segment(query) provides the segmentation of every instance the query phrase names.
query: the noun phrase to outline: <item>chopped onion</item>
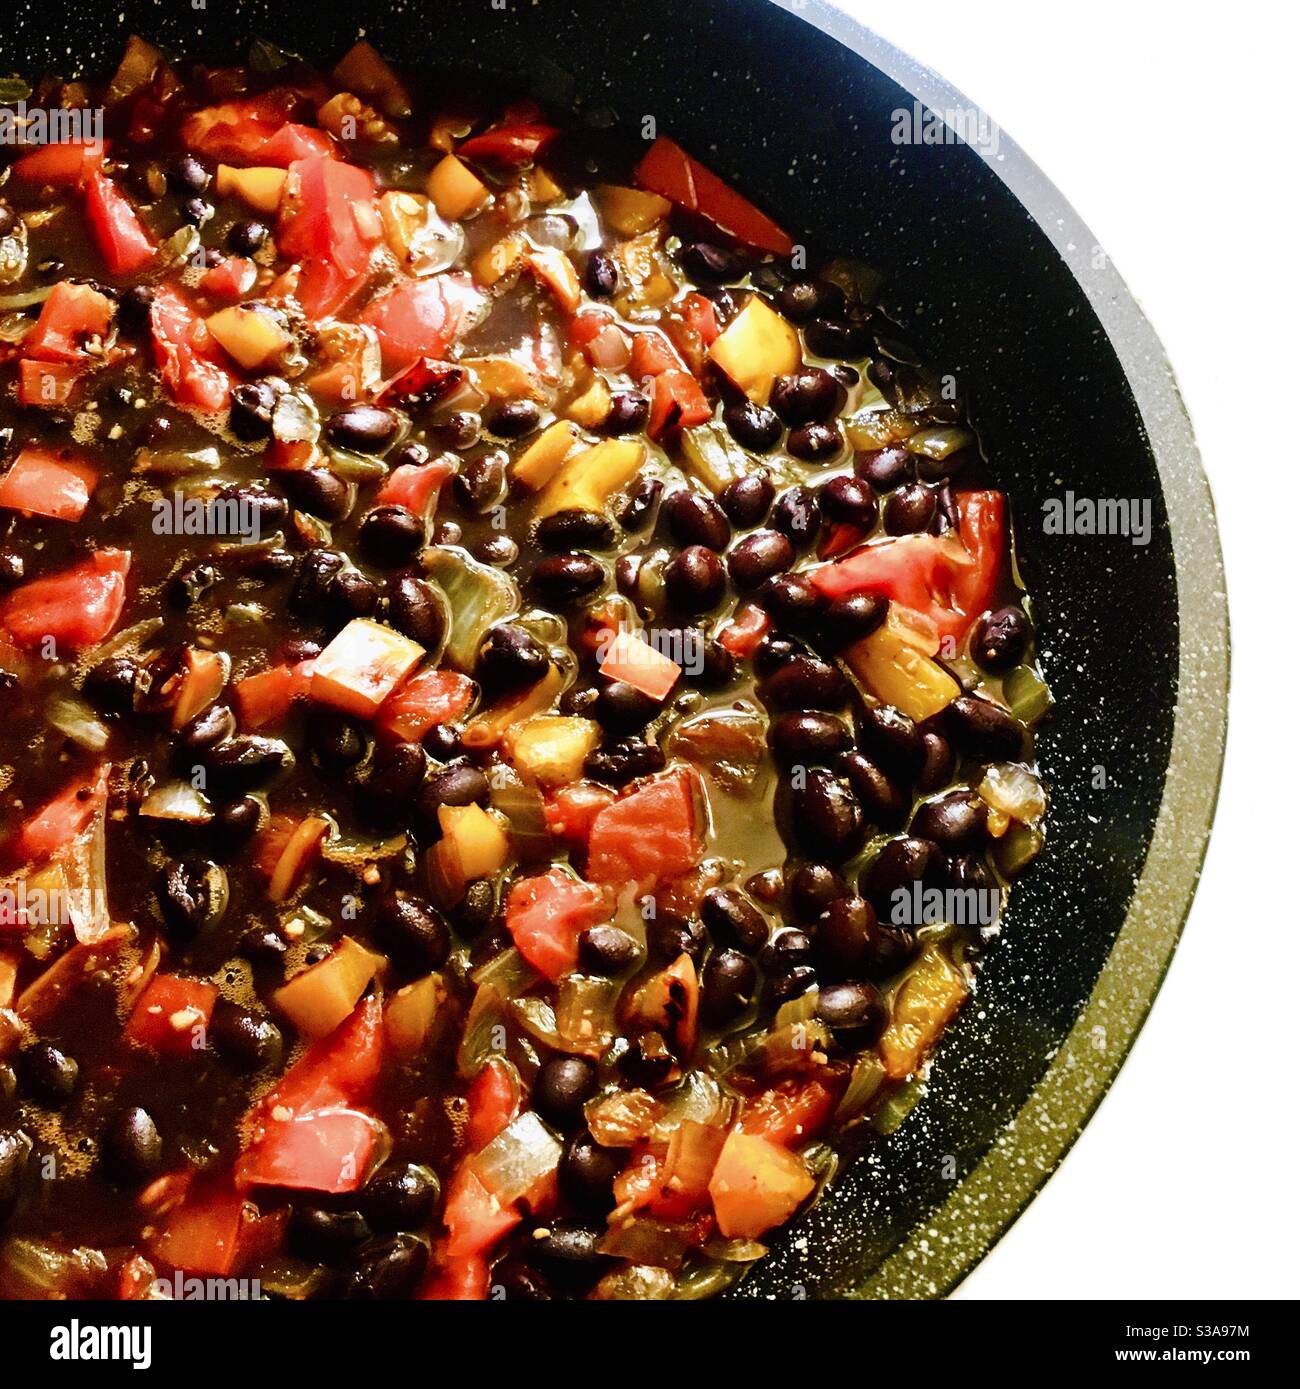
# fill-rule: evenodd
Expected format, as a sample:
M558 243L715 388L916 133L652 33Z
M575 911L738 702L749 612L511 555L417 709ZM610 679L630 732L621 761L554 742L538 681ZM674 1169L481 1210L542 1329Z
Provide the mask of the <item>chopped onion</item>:
M24 1300L68 1299L88 1296L94 1289L94 1284L107 1275L107 1260L101 1251L83 1247L66 1250L47 1242L14 1236L0 1245L0 1286L8 1297Z
M604 1276L590 1295L593 1300L630 1301L645 1301L668 1300L674 1296L675 1282L671 1273L664 1269L645 1265L627 1264Z
M0 297L0 312L15 311L41 304L53 293L53 285ZM32 326L32 322L28 321L28 331Z
M457 1071L461 1078L470 1079L475 1076L486 1060L499 1052L496 1044L497 1028L504 1028L508 1022L505 1000L494 986L488 984L478 987L471 1003L457 1055Z
M314 443L320 434L320 418L315 405L309 397L292 391L284 391L277 398L272 413L272 432L276 440L283 443L302 442Z
M433 551L428 570L429 577L441 590L447 601L451 619L445 654L448 660L459 669L468 672L474 669L480 644L490 627L518 610L521 599L516 585L500 571L479 563L459 548L443 547Z
M978 789L978 794L990 807L1023 824L1033 824L1042 818L1047 809L1046 791L1033 773L1023 765L1014 763L990 764Z
M722 1126L729 1122L732 1106L715 1077L701 1070L696 1069L686 1072L679 1084L663 1098L662 1112L653 1129L652 1136L654 1142L669 1142L675 1130L688 1121L707 1126Z
M193 824L206 824L214 817L210 803L205 796L188 782L178 780L161 784L153 788L140 804L139 815L149 818Z
M68 691L55 691L48 698L45 710L45 718L56 729L88 751L99 753L106 749L110 736L110 729L96 716L92 707L79 696Z
M486 1189L504 1206L523 1198L559 1168L562 1146L533 1111L521 1115L480 1152L473 1162L473 1170Z
M588 1102L584 1112L589 1127L596 1141L603 1146L625 1148L651 1136L662 1112L662 1105L646 1091L639 1090L618 1091Z
M603 1053L616 1031L614 1011L621 988L616 982L607 978L571 973L564 978L558 990L555 1012L555 1025L561 1048L565 1051L597 1058Z
M220 454L214 446L193 448L182 448L163 450L143 448L137 451L133 467L134 472L173 476L183 476L189 474L216 472L221 466Z
M492 958L471 974L471 981L477 985L490 985L505 998L516 998L535 983L539 976L513 945Z
M673 1272L680 1268L688 1246L681 1228L663 1221L642 1217L611 1227L599 1242L598 1249L602 1254Z
M854 1064L847 1087L834 1113L834 1123L842 1124L860 1117L879 1091L885 1079L884 1065L874 1052L868 1052L858 1057Z

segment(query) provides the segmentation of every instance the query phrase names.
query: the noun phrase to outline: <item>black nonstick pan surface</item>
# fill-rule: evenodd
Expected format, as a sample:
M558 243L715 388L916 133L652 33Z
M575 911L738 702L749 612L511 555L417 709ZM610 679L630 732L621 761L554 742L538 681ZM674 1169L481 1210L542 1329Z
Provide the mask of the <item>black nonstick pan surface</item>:
M974 118L974 108L938 78L816 0L653 0L503 0L439 0L379 5L212 0L208 8L123 0L97 8L18 3L7 10L0 42L0 73L110 68L131 31L178 52L215 61L236 59L255 34L325 63L360 34L410 69L535 92L558 107L607 108L633 132L646 116L814 246L862 257L886 274L883 305L922 358L955 375L997 480L1014 502L1019 554L1057 707L1038 744L1053 798L1047 850L1014 891L999 943L986 954L975 1000L941 1046L926 1095L898 1132L861 1153L811 1212L788 1230L730 1297L938 1296L952 1287L1006 1229L1063 1156L1111 1082L1154 998L1190 903L1213 815L1226 724L1227 612L1214 511L1185 415L1157 340L1088 230L1004 131L978 149L960 143L894 144L897 112L922 105ZM1045 535L1043 503L1069 490L1094 499L1151 499L1151 538Z

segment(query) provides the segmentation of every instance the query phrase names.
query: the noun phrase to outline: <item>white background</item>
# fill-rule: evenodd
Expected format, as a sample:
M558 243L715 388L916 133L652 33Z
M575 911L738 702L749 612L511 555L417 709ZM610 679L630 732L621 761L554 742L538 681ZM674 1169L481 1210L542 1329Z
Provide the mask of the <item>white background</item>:
M1300 461L1295 420L1300 413L1300 258L1295 63L1300 47L1300 8L1285 0L1208 4L1193 0L1090 0L1078 6L1031 0L838 1L841 8L939 73L992 116L1060 188L1108 252L1162 338L1186 398L1217 505L1226 561L1234 652L1228 754L1214 837L1187 930L1152 1016L1112 1091L1057 1175L957 1295L967 1297L1296 1297L1297 1109L1300 1105L1300 918L1291 884L1300 859L1296 716Z

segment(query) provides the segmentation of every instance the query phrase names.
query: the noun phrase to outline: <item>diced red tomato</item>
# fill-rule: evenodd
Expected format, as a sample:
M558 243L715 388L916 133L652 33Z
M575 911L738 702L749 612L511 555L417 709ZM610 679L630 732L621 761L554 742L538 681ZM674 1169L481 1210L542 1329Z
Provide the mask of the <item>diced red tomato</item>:
M613 638L599 667L599 673L606 678L628 684L657 701L663 701L681 676L681 667L670 658L632 632L620 629Z
M116 1276L116 1300L148 1300L157 1277L155 1267L142 1255L137 1254L132 1256L119 1266Z
M813 584L830 599L860 592L884 596L931 619L940 636L960 640L974 620L986 609L997 589L1006 544L1005 499L999 491L972 491L957 494L958 536L909 535L869 545L809 573Z
M297 1114L287 1119L269 1115L261 1134L236 1163L235 1178L237 1186L265 1185L340 1194L358 1189L369 1175L373 1157L384 1138L384 1127L376 1118L360 1110L335 1108Z
M304 263L296 292L305 312L314 320L333 314L357 292L365 281L372 252L383 236L373 176L369 171L320 154L291 162L278 222L278 248L283 255L295 257Z
M108 148L104 141L70 141L45 145L21 157L13 164L13 176L34 185L57 187L81 187L103 164Z
M739 1124L745 1133L760 1136L787 1147L800 1147L815 1138L828 1123L838 1101L835 1088L818 1080L801 1081L788 1079L746 1101Z
M329 1035L314 1042L259 1105L259 1112L265 1115L278 1108L296 1114L365 1104L369 1099L380 1074L383 1052L382 1002L376 995L360 1002L350 1018Z
M19 399L22 404L38 408L61 408L69 405L74 391L88 367L88 362L73 363L40 361L25 358L20 360Z
M686 1221L695 1210L707 1200L707 1186L703 1192L675 1190L665 1182L667 1175L665 1158L643 1145L633 1150L627 1165L614 1181L614 1195L619 1208L630 1212L643 1209L656 1218L672 1222Z
M404 371L424 357L440 358L462 330L471 314L482 301L471 280L462 274L448 274L404 282L371 302L359 316L361 322L375 328L380 340L384 371L388 373Z
M587 878L596 883L619 885L631 882L644 890L682 875L697 865L703 855L703 845L697 825L694 782L689 771L677 770L659 776L621 798L595 817L589 840Z
M423 464L402 464L393 469L376 494L374 505L400 505L418 516L428 514L432 508L442 484L452 475L452 465L443 458L437 458Z
M576 967L578 960L578 937L587 927L608 919L609 911L603 895L594 887L570 876L556 867L542 874L516 881L510 890L506 910L506 925L516 947L530 964L549 979L556 980Z
M201 1045L199 1029L207 1029L218 992L213 984L176 975L155 974L138 1000L124 1028L123 1034L126 1040L166 1054L179 1055L193 1054Z
M419 673L392 694L381 707L375 719L376 732L406 742L419 742L434 726L454 721L468 708L474 697L474 683L468 677L452 671L436 669Z
M745 603L737 610L732 619L722 628L717 637L720 644L737 659L746 659L751 657L772 625L766 612L756 604Z
M675 430L689 428L711 419L713 411L696 378L684 370L667 370L655 378L647 432L651 438L659 439Z
M501 122L481 134L461 142L456 151L459 157L512 167L518 167L532 162L545 150L559 133L558 128L538 121Z
M241 727L250 731L279 723L287 716L294 701L309 694L314 662L304 661L293 665L283 664L244 678L233 685L233 693Z
M225 358L202 317L173 285L161 285L156 288L150 312L150 321L155 357L165 386L176 403L211 412L223 410L229 405L233 381L231 373L224 364Z
M14 840L13 853L20 863L44 861L55 854L88 828L95 816L103 812L107 798L108 763L96 768L90 775L77 778L55 797L29 817Z
M504 1206L486 1189L467 1163L463 1163L454 1176L447 1190L443 1212L443 1220L448 1233L445 1247L447 1254L453 1257L480 1255L521 1222L522 1216L513 1206Z
M90 175L86 188L86 213L92 235L111 274L121 276L133 274L155 259L156 249L131 204L115 183L98 171Z
M635 175L638 183L688 211L702 217L736 241L759 250L785 256L793 253L794 243L784 230L674 142L661 135L653 144L638 166Z
M522 1099L519 1077L513 1066L499 1058L488 1058L470 1085L466 1096L468 1114L465 1132L465 1145L468 1155L476 1154L501 1133L519 1113Z
M669 370L684 370L684 363L669 339L657 330L644 330L633 335L629 372L636 379L640 380L647 376L657 376Z
M329 134L317 128L298 123L289 122L280 128L257 152L256 164L286 169L299 160L315 157L336 158L339 150Z
M465 368L430 357L422 357L409 367L401 371L382 387L379 397L382 403L413 404L433 404L454 393L463 383L466 377Z
M67 450L53 450L31 445L21 450L11 467L0 480L0 507L59 520L76 521L80 519L98 482L98 471L86 461L77 457Z
M866 538L866 532L862 527L851 522L837 522L822 528L817 545L817 554L819 559L827 560L832 559L852 549Z
M599 813L614 802L616 798L613 792L593 782L581 781L559 788L545 804L544 811L547 826L552 834L577 843L586 843L592 824Z
M126 600L126 578L131 562L130 552L109 549L98 551L66 571L25 583L0 599L0 623L18 646L28 649L39 647L49 637L60 651L80 651L102 642L114 629Z
M181 139L188 149L223 163L242 166L254 165L287 168L296 160L313 156L330 156L337 150L334 142L324 131L289 122L289 116L301 102L300 94L291 90L279 88L252 98L232 101L193 112L181 125Z
M685 296L678 307L683 322L696 333L705 347L710 346L721 333L714 303L700 293L692 291Z
M109 298L88 285L63 281L56 285L43 306L36 324L23 341L21 350L24 356L50 362L86 363L85 344L90 338L106 341L112 325L115 308Z
M160 1231L152 1238L150 1248L155 1257L167 1264L190 1273L225 1277L232 1272L241 1254L241 1233L255 1215L255 1209L241 1196L228 1190L188 1195L185 1202L166 1216Z
M479 1255L451 1256L444 1249L435 1252L434 1270L417 1296L422 1300L488 1300L490 1272L486 1259Z
M205 294L213 298L234 301L240 299L251 291L257 280L258 270L256 264L246 257L229 256L204 274L199 286Z

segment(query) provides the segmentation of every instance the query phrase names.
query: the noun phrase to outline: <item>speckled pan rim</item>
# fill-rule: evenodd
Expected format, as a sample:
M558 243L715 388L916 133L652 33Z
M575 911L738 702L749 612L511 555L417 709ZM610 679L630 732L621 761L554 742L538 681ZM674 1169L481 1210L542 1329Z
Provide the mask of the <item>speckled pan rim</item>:
M1022 1108L1000 1133L985 1156L937 1210L845 1296L851 1298L930 1298L947 1296L1005 1234L1064 1158L1113 1083L1154 1003L1189 912L1212 828L1226 741L1229 674L1229 621L1223 565L1213 501L1185 407L1164 349L1109 258L1094 256L1098 241L1046 176L1003 131L988 163L1053 244L1097 314L1124 370L1148 435L1167 507L1175 563L1180 619L1179 683L1165 787L1148 853L1125 920L1086 1005ZM771 0L865 59L933 109L979 109L944 79L821 0Z

